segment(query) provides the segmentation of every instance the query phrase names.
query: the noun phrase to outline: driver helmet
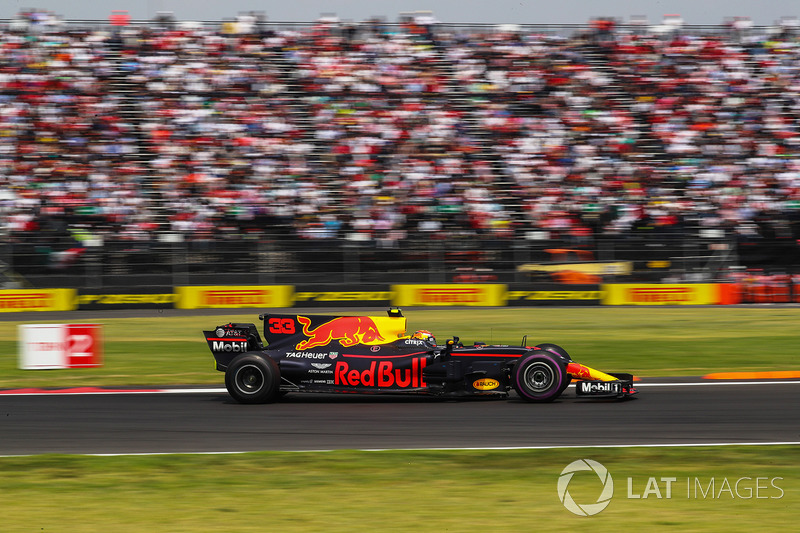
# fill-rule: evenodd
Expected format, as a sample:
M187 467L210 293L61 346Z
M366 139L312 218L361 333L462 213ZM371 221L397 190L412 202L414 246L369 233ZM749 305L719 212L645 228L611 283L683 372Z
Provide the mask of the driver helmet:
M435 345L436 341L434 335L430 332L426 330L418 330L412 335L411 339L420 339Z

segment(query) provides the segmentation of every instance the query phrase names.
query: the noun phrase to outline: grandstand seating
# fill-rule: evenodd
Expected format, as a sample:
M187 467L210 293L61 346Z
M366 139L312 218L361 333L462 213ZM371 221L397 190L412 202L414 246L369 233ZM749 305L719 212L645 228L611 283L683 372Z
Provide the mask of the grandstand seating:
M87 242L209 241L249 238L328 240L345 239L390 248L416 238L508 240L529 237L563 240L568 246L589 246L599 237L638 235L681 236L705 230L745 241L800 238L800 72L796 35L768 35L763 27L734 32L725 27L654 34L635 26L588 26L561 32L535 25L503 28L406 22L347 24L325 19L306 25L256 24L243 34L226 25L133 23L115 26L71 22L46 28L0 26L0 227L17 243L45 235L63 262L76 259Z

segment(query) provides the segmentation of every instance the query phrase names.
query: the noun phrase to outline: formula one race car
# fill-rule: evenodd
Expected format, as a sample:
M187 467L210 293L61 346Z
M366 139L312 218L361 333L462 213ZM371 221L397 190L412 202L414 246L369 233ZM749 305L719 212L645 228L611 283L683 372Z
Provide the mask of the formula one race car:
M626 399L636 393L631 374L607 374L574 362L563 348L547 343L528 348L525 337L521 346L475 344L466 347L456 337L439 346L427 331L406 336L406 319L399 309L391 308L388 317L261 314L265 345L254 323L229 323L203 333L215 359L217 370L225 372L226 387L232 397L242 403L264 403L274 401L287 392L344 393L409 393L445 397L495 396L505 398L513 388L521 399L531 402L549 402L560 396L573 379L577 380L575 393L579 397Z

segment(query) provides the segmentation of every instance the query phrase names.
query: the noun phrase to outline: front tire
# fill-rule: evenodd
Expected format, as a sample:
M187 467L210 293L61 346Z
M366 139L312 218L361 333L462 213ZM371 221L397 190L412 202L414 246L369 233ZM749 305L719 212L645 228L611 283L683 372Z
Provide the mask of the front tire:
M512 369L512 384L518 395L524 400L530 402L550 402L559 396L569 382L569 377L566 371L566 367L556 360L557 356L539 352L527 355L518 360Z
M272 358L254 354L242 354L233 359L225 374L225 384L230 395L238 402L248 404L267 403L275 401L279 396L280 372L276 362Z
M572 359L568 352L562 347L556 344L550 343L542 343L537 345L536 344L536 348L550 352L555 354L559 356L567 363L571 362ZM564 392L571 382L571 379L565 379L557 396Z
M536 349L545 350L557 354L568 362L572 361L572 359L568 352L562 347L558 345L550 343L543 343L536 345Z

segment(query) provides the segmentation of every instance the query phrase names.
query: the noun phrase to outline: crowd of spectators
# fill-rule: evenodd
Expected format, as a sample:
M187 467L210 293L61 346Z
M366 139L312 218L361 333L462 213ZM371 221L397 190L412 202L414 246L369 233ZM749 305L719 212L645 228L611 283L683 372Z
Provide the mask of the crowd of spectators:
M198 24L128 24L100 27L62 23L30 13L28 24L0 27L0 232L17 237L47 231L79 240L152 240L177 233L190 240L262 236L311 239L350 238L392 247L413 236L502 239L542 235L583 243L596 237L651 230L679 235L692 228L719 230L748 239L800 238L800 39L791 32L674 29L667 33L604 23L560 35L534 27L460 28L412 18L399 25L372 21L352 25L326 18L309 25L269 25L246 20L216 27Z

